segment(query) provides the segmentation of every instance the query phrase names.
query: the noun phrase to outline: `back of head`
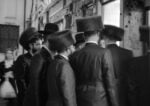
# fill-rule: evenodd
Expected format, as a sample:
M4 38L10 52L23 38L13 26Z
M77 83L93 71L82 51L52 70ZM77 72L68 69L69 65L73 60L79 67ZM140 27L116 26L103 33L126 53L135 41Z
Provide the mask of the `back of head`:
M124 30L123 29L113 25L104 25L104 28L101 33L102 37L106 37L111 40L118 41L122 41L122 39L124 35Z
M50 46L50 48L49 49L53 51L55 51L59 53L63 52L64 51L70 46L74 44L74 40L72 36L72 34L70 30L62 30L64 31L60 31L55 33L48 39Z

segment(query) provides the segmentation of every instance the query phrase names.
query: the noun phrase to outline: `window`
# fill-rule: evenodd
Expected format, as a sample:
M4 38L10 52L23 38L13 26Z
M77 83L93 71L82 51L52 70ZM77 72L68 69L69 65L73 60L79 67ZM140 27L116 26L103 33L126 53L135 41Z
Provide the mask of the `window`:
M103 13L104 17L103 16L104 22L104 24L109 24L117 26L120 26L120 0L116 0L116 1L111 2L105 5L104 5L103 9Z
M6 49L7 48L16 48L18 46L18 42L19 30L19 26L9 25L4 25L0 24L0 52L4 52Z
M104 4L103 11L104 9L103 13L104 17L103 16L104 22L104 24L109 24L114 25L120 27L120 0L116 0L116 1L111 2L105 5ZM118 46L119 44L120 46L120 42L116 42Z

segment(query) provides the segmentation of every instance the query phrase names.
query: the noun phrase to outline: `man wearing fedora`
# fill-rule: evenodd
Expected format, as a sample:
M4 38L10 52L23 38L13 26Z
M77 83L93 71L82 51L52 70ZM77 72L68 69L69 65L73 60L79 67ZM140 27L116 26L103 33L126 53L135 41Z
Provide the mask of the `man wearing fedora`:
M59 29L57 25L53 23L48 23L45 25L45 29L43 31L39 31L39 33L43 34L44 42L43 46L39 53L38 53L34 56L33 57L31 62L30 73L31 71L30 78L30 82L31 82L27 90L27 92L24 101L24 106L45 106L47 99L47 85L46 80L47 70L49 62L53 59L53 54L51 50L49 48L50 44L49 46L48 38L55 32Z
M18 106L22 106L22 103L24 98L25 92L28 86L29 82L29 76L30 72L29 70L31 59L35 53L40 50L42 46L42 42L41 35L35 28L32 27L27 29L21 34L20 40L19 38L19 41L22 46L22 47L28 52L24 54L19 56L15 62L13 68L14 74L16 81L18 89L18 93L17 98L18 102Z
M132 57L132 53L131 51L121 47L117 46L116 42L118 41L122 41L122 39L124 35L124 31L123 29L113 25L105 25L105 27L102 31L102 38L103 38L107 49L109 49L111 53L113 62L114 72L115 78L116 80L116 84L117 88L116 86L117 95L119 103L119 106L129 106L127 91L127 72L129 64L128 64Z
M71 65L75 73L76 77L76 84L77 102L78 106L118 106L118 103L116 98L115 87L115 80L113 71L112 58L109 51L99 46L98 43L100 36L100 32L103 28L103 25L100 16L94 16L92 17L82 18L76 20L77 26L77 31L80 32L84 32L86 42L85 47L84 47L80 50L76 52L71 55L70 60Z
M51 50L52 50L58 53L55 57L55 58L50 64L48 70L47 76L48 92L48 100L46 106L77 106L76 102L75 85L75 78L74 73L68 61L69 61L68 55L69 56L74 50L74 45L73 47L74 41L74 40L70 31L71 30L65 30L55 33L49 40L49 42L51 46Z
M137 57L133 58L131 62L130 62L129 79L129 90L130 106L150 106L150 26L144 26L146 25L139 27L140 37L140 41L142 41L144 45L148 47L147 48L146 53L142 56Z

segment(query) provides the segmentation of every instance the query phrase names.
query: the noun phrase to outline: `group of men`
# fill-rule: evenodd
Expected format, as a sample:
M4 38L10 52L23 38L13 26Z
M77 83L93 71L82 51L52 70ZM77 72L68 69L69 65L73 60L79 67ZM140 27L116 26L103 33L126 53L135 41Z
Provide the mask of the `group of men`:
M53 23L47 23L45 27L44 31L38 31L34 28L29 28L23 32L20 38L20 43L27 52L19 57L14 64L14 75L17 83L18 93L18 106L129 106L130 102L128 99L128 84L130 80L128 81L128 64L132 57L132 52L129 50L120 47L116 45L116 41L121 41L123 38L124 30L118 27L110 25L103 25L100 16L91 16L93 17L81 18L76 20L77 30L79 36L82 36L82 39L80 43L80 48L73 35L71 31L66 29L60 32L57 25ZM106 48L101 47L100 43L103 38L104 42L105 40ZM77 44L79 48L73 48Z

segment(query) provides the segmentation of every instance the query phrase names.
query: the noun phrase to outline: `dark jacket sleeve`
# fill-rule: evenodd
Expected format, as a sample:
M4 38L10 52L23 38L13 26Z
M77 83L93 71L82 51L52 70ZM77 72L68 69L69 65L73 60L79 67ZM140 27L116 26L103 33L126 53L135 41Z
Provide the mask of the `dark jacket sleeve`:
M107 92L108 100L110 104L110 106L118 106L118 100L116 94L116 89L115 91L116 87L116 84L113 67L111 53L110 55L110 51L106 50L105 54L104 52L103 61L103 71L102 69L103 73L103 77L105 86Z
M18 79L23 79L24 77L24 66L25 68L24 64L25 65L23 60L23 56L19 56L15 62L14 63L13 69L15 78Z
M62 67L60 76L60 80L62 92L64 104L64 106L77 106L76 101L75 86L75 80L74 73L72 69L69 64L63 64Z
M25 78L24 74L25 76L25 70L26 64L25 64L23 56L22 55L18 57L16 61L15 61L13 66L12 69L14 73L14 78L16 79L17 83L18 89L22 89L23 90L27 88L27 87L26 83Z

